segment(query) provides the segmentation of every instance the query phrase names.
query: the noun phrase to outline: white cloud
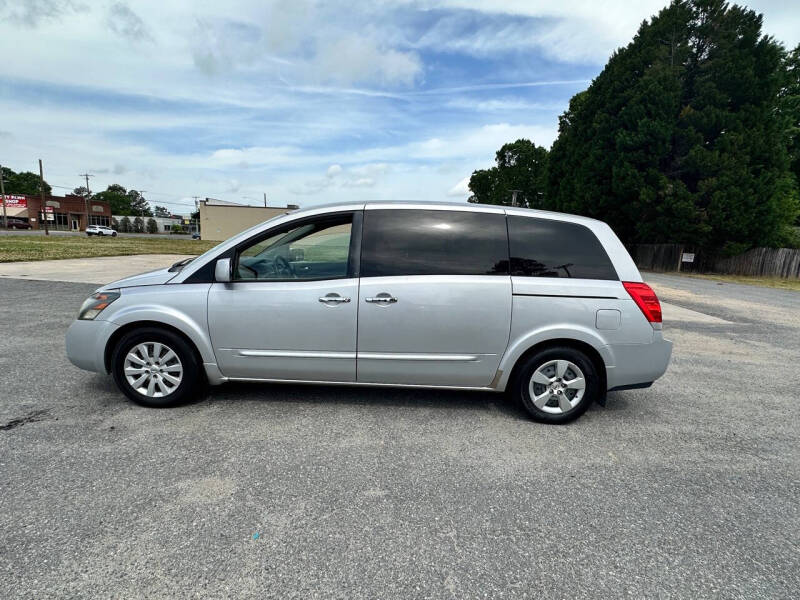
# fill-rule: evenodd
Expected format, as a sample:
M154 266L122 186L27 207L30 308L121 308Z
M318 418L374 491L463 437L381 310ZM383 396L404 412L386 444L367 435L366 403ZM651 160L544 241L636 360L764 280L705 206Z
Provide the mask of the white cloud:
M130 40L136 42L143 41L151 39L151 35L143 21L128 5L121 2L110 5L107 21L110 28L113 32Z
M376 183L374 179L365 177L352 180L346 180L342 185L345 187L374 187Z
M469 185L470 177L468 176L462 179L449 190L448 189L447 195L453 197L466 197L470 195Z
M326 172L326 176L330 178L336 177L337 175L341 174L342 170L341 165L337 164L333 164L328 167Z
M422 71L422 65L416 54L409 52L401 52L393 49L381 48L376 40L366 37L361 34L351 34L338 39L321 44L318 54L318 58L314 66L315 80L340 84L361 83L376 83L382 85L397 85L410 86Z

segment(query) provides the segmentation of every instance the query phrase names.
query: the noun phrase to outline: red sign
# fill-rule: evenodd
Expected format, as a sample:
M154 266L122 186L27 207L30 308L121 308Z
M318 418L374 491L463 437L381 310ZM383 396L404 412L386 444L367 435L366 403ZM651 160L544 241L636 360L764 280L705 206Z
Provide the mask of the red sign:
M5 195L5 203L7 207L12 208L27 208L27 200L25 196Z

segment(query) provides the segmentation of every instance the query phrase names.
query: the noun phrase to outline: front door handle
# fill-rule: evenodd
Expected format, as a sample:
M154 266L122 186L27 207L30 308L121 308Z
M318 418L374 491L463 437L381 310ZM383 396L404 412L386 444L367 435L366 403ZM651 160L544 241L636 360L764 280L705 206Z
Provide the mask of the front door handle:
M348 297L343 297L336 294L329 294L319 298L319 302L324 303L348 303L352 300Z
M398 299L386 293L382 293L374 297L368 297L364 300L369 303L373 303L388 304L397 303Z

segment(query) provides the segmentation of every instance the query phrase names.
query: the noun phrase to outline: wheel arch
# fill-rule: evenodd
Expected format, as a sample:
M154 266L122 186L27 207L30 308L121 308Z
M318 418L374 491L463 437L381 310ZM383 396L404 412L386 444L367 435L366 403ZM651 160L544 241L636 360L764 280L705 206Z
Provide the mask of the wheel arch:
M104 365L106 372L111 373L111 360L114 349L122 337L128 333L135 330L145 328L156 328L171 332L184 340L194 352L201 369L204 362L202 355L196 343L185 333L178 328L168 324L157 321L143 320L128 323L116 329L108 339L104 351Z
M606 363L598 349L588 342L568 337L555 337L539 341L528 347L517 356L507 376L501 379L499 389L507 389L514 382L522 365L529 357L538 352L553 347L569 347L582 352L591 360L601 379L601 392L604 396L607 388L607 370Z

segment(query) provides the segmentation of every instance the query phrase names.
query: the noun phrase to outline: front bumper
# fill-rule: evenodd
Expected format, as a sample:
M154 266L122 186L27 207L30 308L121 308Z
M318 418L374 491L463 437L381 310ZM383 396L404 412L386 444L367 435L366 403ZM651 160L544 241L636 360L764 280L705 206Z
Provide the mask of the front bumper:
M72 364L84 370L102 373L107 373L105 365L105 350L109 339L113 333L119 326L113 322L98 320L75 320L70 326L66 335L66 354Z
M613 355L613 367L607 367L607 390L617 388L651 383L660 377L665 373L670 361L672 349L672 342L663 338L660 332L654 332L654 340L648 344L615 344L607 347Z

